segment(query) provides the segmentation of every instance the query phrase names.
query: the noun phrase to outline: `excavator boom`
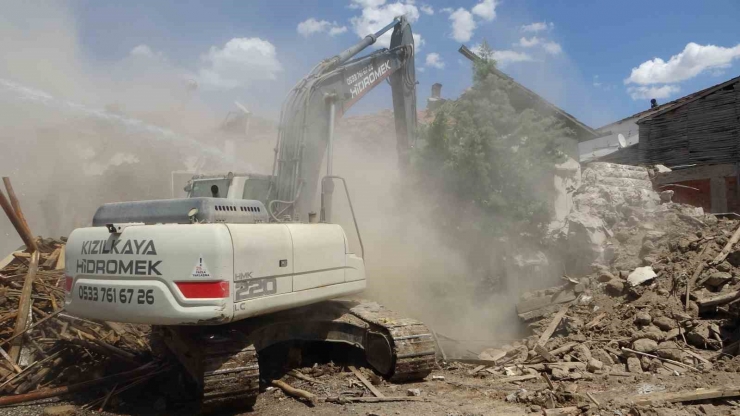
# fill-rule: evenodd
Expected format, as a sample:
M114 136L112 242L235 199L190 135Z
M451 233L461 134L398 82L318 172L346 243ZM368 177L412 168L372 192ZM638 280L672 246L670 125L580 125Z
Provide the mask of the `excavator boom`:
M305 221L314 204L321 173L321 166L328 149L331 156L334 121L345 113L359 100L384 80L389 79L392 90L399 163L403 168L408 162L409 150L416 136L416 83L414 61L414 41L410 25L404 17L400 17L375 34L369 35L357 44L332 58L322 62L290 92L281 112L280 129L275 163L273 170L276 199L269 204L267 208L274 221L281 221L286 218ZM393 27L390 46L359 58L352 58L371 44ZM332 175L330 156L327 161L327 175Z

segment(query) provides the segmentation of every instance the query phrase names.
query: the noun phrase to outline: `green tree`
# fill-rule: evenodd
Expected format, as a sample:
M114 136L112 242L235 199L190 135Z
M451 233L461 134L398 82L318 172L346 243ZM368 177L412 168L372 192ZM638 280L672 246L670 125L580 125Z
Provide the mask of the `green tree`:
M574 134L554 117L543 115L531 109L516 110L509 101L513 83L494 74L496 64L490 46L484 41L478 53L481 58L473 64L473 86L457 100L446 103L436 111L434 120L421 130L422 144L414 154L414 164L419 186L429 195L435 195L446 202L437 204L437 218L444 218L443 225L457 232L477 231L488 237L525 233L536 237L542 233L551 216L549 199L554 165L565 160L564 146L568 137Z

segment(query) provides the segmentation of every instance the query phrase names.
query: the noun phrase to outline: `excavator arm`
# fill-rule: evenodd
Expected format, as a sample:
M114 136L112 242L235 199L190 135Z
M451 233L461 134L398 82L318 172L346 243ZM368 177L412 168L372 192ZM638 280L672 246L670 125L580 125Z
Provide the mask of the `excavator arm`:
M332 58L323 61L291 90L282 108L279 135L273 170L273 182L270 193L273 197L267 207L273 221L294 220L305 220L312 209L320 180L322 163L327 153L327 177L332 175L332 155L334 123L353 105L384 80L389 79L392 90L399 163L403 168L408 164L409 152L416 136L416 82L414 62L414 42L410 25L404 17L400 17L375 34L369 35L355 45ZM392 28L390 48L380 50L359 58L352 58ZM328 184L325 200L330 205L332 185ZM329 221L330 214L324 219Z

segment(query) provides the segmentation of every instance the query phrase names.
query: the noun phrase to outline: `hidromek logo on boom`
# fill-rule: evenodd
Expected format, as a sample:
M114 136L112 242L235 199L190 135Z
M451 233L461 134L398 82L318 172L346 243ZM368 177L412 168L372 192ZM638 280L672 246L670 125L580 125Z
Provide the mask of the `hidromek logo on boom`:
M162 276L157 268L163 261L141 260L99 260L77 259L76 268L77 273L119 275L123 274L134 275L153 275ZM157 253L153 240L127 240L124 242L120 240L91 240L82 243L81 254L86 255L102 255L109 254L132 255L156 255Z

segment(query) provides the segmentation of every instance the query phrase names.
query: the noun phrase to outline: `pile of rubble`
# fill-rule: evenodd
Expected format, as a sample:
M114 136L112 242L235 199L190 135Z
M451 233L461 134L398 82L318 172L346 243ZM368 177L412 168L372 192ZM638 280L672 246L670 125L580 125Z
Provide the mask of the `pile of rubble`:
M65 282L65 239L33 238L8 179L4 178L9 197L0 192L0 204L23 239L25 246L0 261L0 405L8 405L54 397L70 393L101 393L91 397L84 407L99 409L120 404L121 394L169 370L173 366L155 360L148 341L149 327L79 319L64 312Z
M584 189L574 197L576 209L571 217L569 233L588 233L590 273L578 279L565 275L563 285L525 294L517 305L517 314L531 332L530 336L517 342L485 350L478 356L479 364L471 373L483 370L511 380L546 379L549 388L532 392L522 391L508 399L550 408L571 405L594 404L592 398L573 394L563 387L576 380L593 380L599 377L630 377L646 373L667 378L684 374L740 370L740 293L740 247L736 247L740 234L740 221L707 215L692 207L671 203L669 195L659 195L646 185L647 170L606 164L584 170ZM739 395L716 389L702 394L692 391L674 394L670 401L676 402ZM646 395L635 401L644 404L659 400L657 396ZM567 383L554 386L558 380Z
M162 373L168 367L153 361L148 336L148 327L108 322L94 322L78 318L64 313L64 240L37 238L35 241L40 258L32 285L30 314L26 328L16 333L15 327L25 280L29 272L32 254L25 251L16 251L0 262L0 394L0 405L19 403L78 392L90 392L95 387L102 391L100 396L92 396L85 407L97 409L119 405L120 394Z

